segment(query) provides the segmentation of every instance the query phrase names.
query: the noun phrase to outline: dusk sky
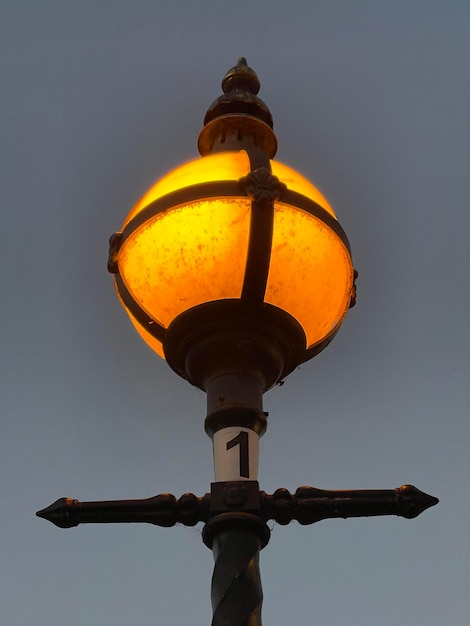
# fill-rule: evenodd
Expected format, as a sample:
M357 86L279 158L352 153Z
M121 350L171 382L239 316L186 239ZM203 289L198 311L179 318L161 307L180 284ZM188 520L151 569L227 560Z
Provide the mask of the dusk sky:
M149 497L162 492L205 494L213 478L211 441L204 432L205 394L177 377L139 338L117 300L106 266L109 238L150 185L173 167L198 156L196 144L206 109L221 92L221 77L243 55L261 80L260 96L271 109L279 145L277 159L302 172L327 196L349 238L358 275L358 300L331 346L264 396L270 422L260 445L260 487L267 492L306 485L324 489L390 489L409 483L441 500L414 521L395 517L329 520L310 526L272 524L271 541L260 557L264 625L467 626L470 622L469 462L470 426L470 279L470 3L466 0L257 0L232 2L205 0L0 0L0 33L2 246L0 492L1 501L0 618L1 626L102 626L211 624L212 553L201 542L201 527L160 528L149 525L85 525L63 531L34 514L64 495L84 501Z

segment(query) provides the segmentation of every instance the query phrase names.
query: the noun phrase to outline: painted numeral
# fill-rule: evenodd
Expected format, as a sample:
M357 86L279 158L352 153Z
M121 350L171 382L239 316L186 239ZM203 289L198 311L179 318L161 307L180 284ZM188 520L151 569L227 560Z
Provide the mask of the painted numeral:
M245 431L240 431L236 437L227 442L226 447L227 451L236 446L239 445L239 466L240 470L239 473L241 477L249 478L249 448L248 444L249 440L248 433Z

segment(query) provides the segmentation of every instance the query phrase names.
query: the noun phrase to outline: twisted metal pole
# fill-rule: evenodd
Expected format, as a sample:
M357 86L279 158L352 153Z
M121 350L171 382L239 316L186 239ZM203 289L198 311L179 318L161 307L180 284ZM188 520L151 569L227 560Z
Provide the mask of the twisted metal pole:
M211 587L211 598L213 613L212 626L261 626L261 612L263 596L259 566L259 552L268 543L270 536L269 528L258 515L243 512L219 513L205 525L203 532L204 543L212 550L215 561Z

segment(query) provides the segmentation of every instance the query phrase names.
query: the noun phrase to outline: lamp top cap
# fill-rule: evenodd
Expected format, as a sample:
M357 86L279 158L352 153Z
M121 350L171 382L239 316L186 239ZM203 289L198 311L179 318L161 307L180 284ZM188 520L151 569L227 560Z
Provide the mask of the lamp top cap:
M246 115L261 120L272 129L273 127L273 122L271 114L265 103L256 95L260 88L260 82L254 70L248 66L245 57L240 57L236 65L227 71L222 81L222 88L224 93L215 100L208 109L204 119L204 125L205 125L217 118L227 115Z
M260 86L260 82L254 70L247 65L246 57L240 57L236 65L227 71L222 81L222 88L224 93L228 93L234 91L244 91L255 95L259 92Z

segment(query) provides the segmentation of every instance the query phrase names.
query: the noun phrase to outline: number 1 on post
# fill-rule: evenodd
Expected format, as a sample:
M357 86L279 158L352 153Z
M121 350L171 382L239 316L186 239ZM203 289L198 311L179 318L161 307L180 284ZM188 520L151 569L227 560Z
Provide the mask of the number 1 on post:
M227 442L226 447L227 451L239 444L239 472L241 477L249 478L249 458L248 433L245 431L240 431L236 437Z

